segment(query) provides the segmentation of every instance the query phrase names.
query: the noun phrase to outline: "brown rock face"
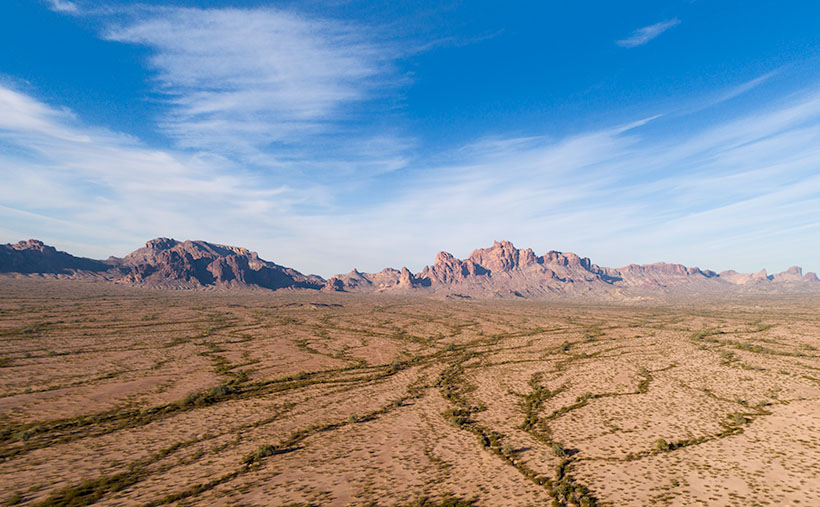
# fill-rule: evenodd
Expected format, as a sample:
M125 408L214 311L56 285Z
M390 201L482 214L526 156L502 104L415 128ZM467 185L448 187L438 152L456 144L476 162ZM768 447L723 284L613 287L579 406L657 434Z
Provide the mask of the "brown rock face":
M398 287L405 288L413 288L416 282L415 278L411 272L405 267L402 267L399 276Z
M760 283L775 280L780 282L800 279L806 282L817 278L812 274L804 276L799 268L793 268L780 275L768 276L765 271L755 275L726 272L719 275L713 271L662 262L646 265L631 264L622 268L605 268L592 263L590 259L571 252L550 251L539 257L530 249L519 250L510 241L496 241L491 247L474 250L464 261L447 252L439 252L434 262L415 275L403 270L398 283L381 284L378 290L389 290L409 287L472 297L539 297L559 294L592 295L610 294L623 289L645 292L684 293L688 291L725 290L749 282ZM374 289L373 279L389 270L385 270L379 274L354 273L339 276L335 286L340 290L364 292Z
M551 252L540 258L530 249L519 250L509 241L496 241L491 247L473 251L467 259L461 260L446 252L439 252L433 265L427 266L415 276L413 287L430 287L435 291L456 291L462 295L509 297L525 297L565 291L569 285L578 282L607 283L609 276L587 259L571 253Z
M480 265L488 271L493 272L498 272L503 271L508 272L514 269L530 266L537 263L537 258L531 249L519 250L510 241L495 241L491 248L474 250L467 259L476 265Z
M623 272L647 275L688 276L699 275L707 277L715 276L715 273L710 271L706 272L701 271L699 268L695 267L690 268L680 264L671 264L660 262L648 265L638 265L632 264L620 269Z
M111 269L112 265L105 262L84 258L77 257L57 250L53 247L46 245L42 241L32 239L14 244L8 244L0 246L0 272L32 274L34 273L67 274L78 271L101 272Z
M445 285L459 282L470 279L472 277L488 275L488 271L481 266L470 260L461 260L456 258L451 254L447 252L439 252L433 265L424 268L418 277L423 280L427 280L427 284L440 285Z
M206 286L257 286L270 289L276 289L290 287L321 288L327 283L319 277L303 275L297 271L260 259L256 253L243 248L209 243L202 241L189 241L181 242L166 238L157 238L146 243L146 246L131 253L121 260L119 267L126 281L134 283L161 286L197 287Z
M86 277L158 287L179 288L212 287L257 287L269 289L298 288L356 292L419 292L457 297L541 297L564 296L619 298L625 294L641 297L647 294L664 293L683 294L707 291L748 291L819 290L820 281L815 273L804 273L800 267L794 266L781 273L770 275L764 270L757 273L715 272L677 264L659 263L644 265L631 264L621 268L600 267L586 258L570 252L550 251L539 257L530 249L519 250L509 241L495 241L491 247L475 250L465 259L459 259L447 252L439 252L434 263L415 274L405 267L400 270L387 268L377 273L363 273L356 270L326 280L266 261L248 249L199 241L180 241L158 237L122 259L113 258L103 261L75 257L35 240L0 246L0 273L53 274L63 277L80 278Z
M792 266L787 270L783 272L773 275L772 278L775 281L780 281L793 282L802 281L804 277L802 272L802 268L796 266Z
M334 276L326 283L325 290L340 291L348 291L367 292L391 290L408 290L418 287L418 282L414 275L405 267L400 271L391 268L387 268L378 273L362 273L355 269L347 274Z

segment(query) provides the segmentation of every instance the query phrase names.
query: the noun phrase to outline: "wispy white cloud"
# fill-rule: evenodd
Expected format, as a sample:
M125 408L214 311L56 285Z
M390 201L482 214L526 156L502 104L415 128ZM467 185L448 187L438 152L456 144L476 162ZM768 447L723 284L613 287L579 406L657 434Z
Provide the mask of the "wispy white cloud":
M782 71L780 68L724 89L713 92L711 96L702 97L698 97L697 101L690 105L688 104L673 113L677 116L681 116L690 115L713 107L724 103L741 96L765 84Z
M776 70L762 75L744 82L736 86L721 94L715 101L710 104L711 105L727 101L746 93L761 85L770 79L779 72Z
M606 265L667 260L716 269L779 270L796 263L818 270L814 254L820 247L820 96L811 93L668 141L646 136L646 119L561 139L542 137L480 139L446 156L454 163L418 168L391 184L398 188L375 204L340 204L347 190L323 183L294 188L254 176L227 159L193 155L184 151L155 150L128 136L85 125L69 112L45 104L18 91L0 87L0 130L0 166L7 181L0 189L1 233L11 241L36 234L59 245L86 245L75 253L125 253L149 237L160 235L205 239L248 246L277 262L326 275L355 268L374 270L403 263L418 270L442 248L463 256L495 239L508 239L541 252L551 249L574 250Z
M283 185L263 184L258 177L227 160L153 149L126 135L83 125L69 112L51 107L15 90L0 86L0 110L7 114L0 114L0 168L4 175L4 184L0 189L1 215L26 214L22 221L17 216L15 223L38 223L30 230L51 231L52 237L73 236L76 242L81 238L91 244L103 239L113 245L132 245L136 236L151 237L161 234L209 236L214 230L229 231L233 223L253 218L258 223L275 230L290 208L308 199L312 191L309 185L297 190Z
M625 39L616 41L616 44L623 47L631 48L643 45L662 34L669 29L681 23L680 20L676 18L664 21L635 30L630 36Z
M123 254L158 234L245 245L280 263L328 275L355 267L370 270L403 263L418 270L441 248L463 256L495 239L509 239L542 252L549 249L573 250L609 265L667 260L713 268L778 269L797 262L818 270L814 256L820 245L820 95L807 94L778 105L765 104L745 116L698 128L689 122L672 140L646 134L656 122L675 125L682 117L649 115L631 122L560 138L532 135L513 137L498 133L430 157L447 163L420 166L412 160L416 141L397 130L347 131L357 108L394 88L396 50L361 36L362 27L271 9L192 9L143 7L98 13L109 39L149 48L156 88L168 106L158 123L175 142L172 148L156 149L136 138L86 123L66 109L43 102L15 88L0 85L0 170L5 178L0 190L0 235L10 241L34 235L83 255ZM640 29L619 44L629 48L643 44L680 22L675 19ZM767 81L769 74L735 87L710 105L736 97Z
M332 236L361 238L358 251L394 248L394 258L408 260L415 269L432 260L435 251L443 247L461 256L496 239L508 239L541 252L551 249L573 250L609 265L666 260L717 269L782 270L795 263L816 271L819 267L814 254L820 246L820 119L819 95L808 94L776 107L769 106L745 116L665 141L646 136L639 128L616 127L560 140L539 137L482 140L461 151L462 164L431 168L424 177L416 177L402 196L374 210L350 214L333 228ZM367 231L380 231L375 239Z
M47 3L50 9L57 12L73 14L78 12L78 8L76 4L68 0L46 0Z
M326 132L338 123L350 118L355 105L371 99L391 83L391 64L396 52L361 35L372 30L339 21L308 18L295 13L271 8L245 9L141 8L105 19L108 26L105 35L108 39L148 47L151 52L150 66L155 72L156 89L167 99L168 111L159 119L160 127L181 146L243 157L243 161L281 167L281 160L292 155L285 148Z

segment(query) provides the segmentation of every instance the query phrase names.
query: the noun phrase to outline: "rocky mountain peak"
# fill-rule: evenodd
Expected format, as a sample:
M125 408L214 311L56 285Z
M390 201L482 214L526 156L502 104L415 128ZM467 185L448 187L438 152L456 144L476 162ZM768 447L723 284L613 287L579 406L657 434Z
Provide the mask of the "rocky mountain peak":
M161 237L150 240L146 243L145 248L151 250L167 250L172 248L179 244L179 242L173 239Z
M365 273L355 269L345 275L337 275L327 281L315 275L306 275L260 258L257 253L244 248L201 241L181 241L162 237L149 240L145 246L123 257L100 261L75 257L34 239L0 246L0 273L53 274L61 278L93 278L158 287L179 288L212 287L251 287L271 289L302 288L363 292L425 291L430 294L448 294L463 297L551 297L558 295L585 297L595 294L620 297L622 290L641 295L659 292L683 294L689 292L737 290L820 290L816 273L805 273L796 265L783 272L770 275L765 269L757 273L715 272L679 264L659 263L641 265L633 264L620 268L601 267L572 252L550 251L539 257L530 249L518 249L510 241L495 241L490 247L476 249L464 260L444 251L438 252L434 263L415 274L405 267L400 269L386 268L377 273Z
M35 239L29 239L14 244L0 245L0 272L37 273L67 274L80 270L95 272L103 271L111 268L110 264L100 261L78 257L59 251L55 248Z
M495 241L492 247L484 249L478 249L473 251L468 258L472 262L485 268L492 272L501 271L510 271L517 268L537 263L537 258L531 249L519 250L510 241Z
M24 240L9 246L13 249L21 251L24 250L36 250L42 252L58 252L55 248L44 244L42 241L34 239L30 239L28 240Z

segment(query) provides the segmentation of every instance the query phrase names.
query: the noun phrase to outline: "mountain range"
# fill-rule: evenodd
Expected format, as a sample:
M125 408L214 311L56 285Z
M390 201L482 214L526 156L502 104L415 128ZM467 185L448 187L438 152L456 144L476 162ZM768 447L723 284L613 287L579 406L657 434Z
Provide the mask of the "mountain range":
M567 296L592 296L631 297L658 294L697 294L707 292L756 291L793 291L820 290L820 283L815 273L803 273L800 267L793 267L784 272L770 275L764 270L751 274L729 271L717 272L676 264L660 263L613 268L598 266L589 259L570 252L549 251L539 257L530 249L519 249L507 241L496 241L491 247L475 250L465 259L459 259L446 252L440 252L433 263L415 274L406 268L387 268L377 273L363 273L356 270L326 279L316 275L305 275L295 270L260 258L257 253L243 248L200 241L181 241L165 238L157 238L122 258L113 257L103 260L76 257L34 239L0 246L0 273L13 273L24 276L53 276L59 278L92 279L159 288L223 288L298 289L364 293L414 293L463 298L544 298Z

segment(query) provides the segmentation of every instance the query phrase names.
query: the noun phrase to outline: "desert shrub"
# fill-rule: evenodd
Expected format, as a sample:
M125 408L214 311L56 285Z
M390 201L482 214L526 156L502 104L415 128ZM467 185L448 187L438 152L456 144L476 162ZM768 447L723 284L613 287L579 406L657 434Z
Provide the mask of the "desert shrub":
M16 440L22 441L26 441L40 432L40 428L33 426L35 427L28 428L24 430L17 432L13 435Z
M19 332L24 335L34 335L38 334L46 329L50 323L46 322L36 322L27 325L21 328Z
M539 375L535 374L529 383L533 386L533 392L525 396L522 404L525 414L525 419L521 427L524 431L532 430L538 422L538 412L540 411L544 401L548 399L554 394L546 387L538 385Z
M239 391L233 384L229 383L230 384L223 384L213 387L207 392L190 393L182 400L181 404L183 407L200 406L206 406L217 402L223 399L239 392Z
M698 341L703 341L716 343L720 341L711 337L714 335L724 334L723 331L713 330L706 329L696 332L691 335L691 339Z
M666 452L670 450L670 446L668 442L663 438L659 438L654 442L653 446L654 450L655 450L659 452Z
M409 362L398 359L395 359L388 368L387 373L390 374L396 373L400 371L409 367Z
M223 397L229 395L234 391L228 386L223 384L223 385L216 386L210 389L207 394L208 397Z
M551 450L555 456L560 457L565 457L569 454L568 453L564 447L559 443L556 442L551 445Z
M444 412L443 416L454 425L459 427L464 426L472 422L471 418L472 410L459 408L455 408L453 409L449 409Z
M279 449L277 446L269 444L263 444L258 447L254 452L246 456L243 462L246 464L251 464L260 460L266 457L274 455L278 453Z
M21 504L24 500L24 496L18 491L19 492L15 492L12 496L8 498L4 504L9 506Z
M76 485L63 488L53 493L47 498L38 504L42 506L82 506L92 504L107 494L119 491L140 481L140 476L136 473L124 472L108 476L102 476L97 479L92 479L86 480Z
M406 507L471 507L477 505L477 499L463 499L447 493L441 500L435 501L426 496L421 497L406 505Z
M586 342L591 342L595 341L598 337L603 336L604 333L598 328L588 328L584 333L583 337Z

